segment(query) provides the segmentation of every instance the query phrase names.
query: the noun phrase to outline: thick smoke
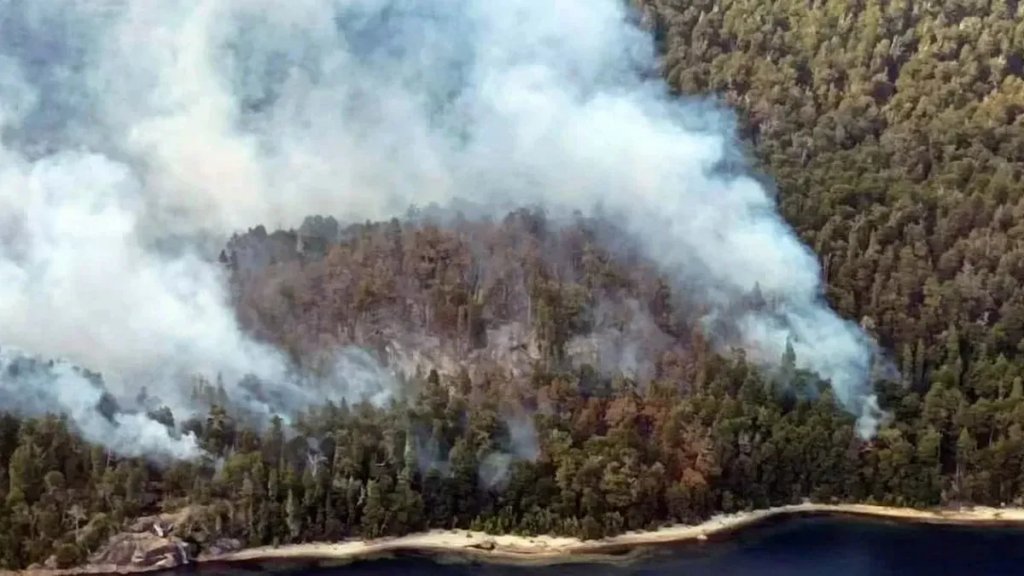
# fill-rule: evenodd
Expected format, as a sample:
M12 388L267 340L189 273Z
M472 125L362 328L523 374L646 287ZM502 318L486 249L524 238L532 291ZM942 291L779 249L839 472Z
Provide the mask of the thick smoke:
M249 371L288 397L298 388L281 354L242 335L228 304L224 279L207 251L210 241L255 224L295 226L309 213L328 213L346 220L395 216L412 204L471 202L496 212L523 204L541 204L554 213L576 209L615 215L688 294L722 315L756 286L777 305L771 313L749 312L728 319L738 342L767 364L777 362L791 338L799 365L831 380L839 399L861 419L862 433L871 435L876 423L867 383L872 347L858 327L839 318L825 305L818 262L780 218L765 188L740 170L729 114L707 103L670 98L656 74L651 38L630 23L629 7L619 0L328 0L210 0L196 3L114 0L0 0L0 231L0 341L38 354L63 357L103 373L113 391L128 396L144 381L176 409L189 408L166 384L190 373L222 374L231 389Z
M45 361L27 356L16 351L4 350L0 355L0 406L17 405L21 411L33 416L40 416L57 411L68 416L85 439L97 443L101 443L120 453L130 456L145 456L158 459L190 459L202 454L193 435L176 435L166 426L139 412L124 412L110 404L97 377L65 362Z

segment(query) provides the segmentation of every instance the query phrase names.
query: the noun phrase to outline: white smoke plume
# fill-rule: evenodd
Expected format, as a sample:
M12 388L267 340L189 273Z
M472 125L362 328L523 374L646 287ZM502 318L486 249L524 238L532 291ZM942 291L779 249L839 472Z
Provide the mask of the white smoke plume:
M581 364L585 361L598 369L602 374L619 374L639 382L646 382L656 376L655 360L658 352L671 344L671 338L658 327L648 310L638 300L630 299L620 310L604 301L598 302L594 311L593 328L590 334L577 336L571 339L567 346L567 354Z
M144 382L159 394L172 395L166 383L189 373L223 374L229 387L250 372L269 385L294 387L283 355L244 336L231 312L222 274L206 249L210 241L255 224L295 226L309 213L333 214L346 220L395 216L411 205L465 200L497 212L524 204L541 204L554 213L576 209L614 215L677 282L716 310L724 310L756 286L780 305L771 316L753 312L734 322L740 342L764 362L777 362L791 338L799 365L827 378L869 436L876 425L867 378L872 359L871 344L858 327L837 317L824 303L818 262L776 213L773 199L756 180L744 174L734 146L729 114L707 103L671 98L656 73L652 41L631 23L628 3L617 0L319 0L210 0L188 3L147 0L0 0L0 221L0 345L15 345L37 354L62 357L101 372L113 391L128 396ZM167 398L173 409L187 408L186 398Z
M488 453L482 460L478 469L478 477L482 486L489 490L504 490L510 480L512 464L517 461L535 461L540 454L540 442L532 420L522 415L508 415L503 419L508 431L508 442L504 450L499 450Z
M67 415L85 439L92 442L106 445L117 452L129 456L144 456L155 459L192 459L202 453L193 434L175 435L167 427L144 414L121 411L110 406L104 414L104 389L86 373L64 361L46 361L28 356L16 351L4 350L0 355L0 401L2 406L17 405L22 412L32 416L42 416L56 411Z

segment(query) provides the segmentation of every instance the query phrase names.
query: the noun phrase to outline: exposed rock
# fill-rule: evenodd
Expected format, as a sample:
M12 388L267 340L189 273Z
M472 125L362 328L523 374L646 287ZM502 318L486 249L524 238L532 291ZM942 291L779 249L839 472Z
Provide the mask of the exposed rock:
M177 522L183 518L187 518L189 511L185 510L172 514L165 514L141 517L137 519L128 526L127 531L133 533L139 533L150 532L159 537L163 538L169 536L173 530Z
M138 548L134 552L132 558L132 565L141 566L167 568L186 564L190 561L185 546L182 542L168 539L164 542Z
M146 517L141 517L132 522L126 529L127 532L134 533L139 533L148 532L151 528L157 517L155 516L148 516Z
M131 534L123 533L112 536L104 546L90 557L90 563L95 564L105 564L124 565L129 564L136 549L135 534Z
M215 541L206 548L203 554L210 556L218 556L239 550L243 548L242 542L238 539L226 538L220 538Z
M128 566L135 568L173 568L190 562L191 558L186 544L180 539L173 537L160 537L151 532L124 533L113 536L102 549L90 557L90 564L99 565Z
M136 519L127 529L128 532L137 533L151 532L160 537L164 537L168 535L172 525L159 516L147 516Z
M153 524L152 531L159 537L167 537L173 529L173 525L159 521L158 521Z

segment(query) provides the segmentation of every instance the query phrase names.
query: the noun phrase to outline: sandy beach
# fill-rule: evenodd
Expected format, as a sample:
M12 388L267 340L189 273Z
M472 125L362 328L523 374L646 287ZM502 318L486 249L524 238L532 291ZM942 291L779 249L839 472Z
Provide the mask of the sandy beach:
M611 538L585 541L572 537L496 535L464 530L441 530L373 540L351 540L332 543L315 543L253 548L216 556L202 555L196 562L276 561L290 559L344 561L404 552L457 556L482 561L506 563L551 564L622 559L625 552L645 546L703 540L774 518L789 515L820 514L870 517L908 522L971 525L1001 525L1024 524L1024 508L1000 508L978 507L958 509L927 510L856 504L836 505L806 503L761 510L716 516L700 524L671 526L652 531L627 533ZM128 566L85 566L67 570L27 570L20 573L36 576L64 576L75 574L137 573L151 570Z
M830 514L872 517L926 523L993 525L1024 523L1024 509L1003 509L979 507L959 510L921 510L869 505L832 505L807 503L748 512L716 516L700 524L671 526L652 531L627 533L611 538L585 541L569 537L496 535L462 530L436 531L368 541L349 541L334 543L312 543L286 546L253 548L217 557L200 558L200 561L232 561L313 558L344 560L398 552L444 553L500 562L560 563L609 558L612 553L635 547L699 540L745 527L775 517L797 514Z

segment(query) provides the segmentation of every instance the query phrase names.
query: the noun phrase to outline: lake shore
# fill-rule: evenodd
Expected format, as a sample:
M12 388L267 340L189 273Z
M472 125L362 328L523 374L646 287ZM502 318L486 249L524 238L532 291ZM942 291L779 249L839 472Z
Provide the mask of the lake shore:
M223 562L292 559L316 559L346 560L399 552L413 552L431 554L449 554L496 562L558 563L605 559L630 548L703 540L781 516L808 514L824 514L869 517L909 522L976 525L1001 525L1024 523L1024 508L966 508L958 510L926 510L855 504L835 505L806 503L747 512L715 516L700 524L668 526L657 530L625 533L615 537L586 541L571 537L496 535L463 530L436 531L368 541L348 541L336 543L313 543L274 547L253 548L202 560Z
M413 553L451 556L498 563L550 564L613 560L622 557L624 552L648 546L706 540L712 536L721 535L771 519L792 515L834 515L866 517L916 523L971 525L1003 525L1024 524L1024 508L993 508L983 507L925 510L861 504L821 504L806 503L716 516L700 524L668 526L657 530L625 533L616 537L586 541L571 537L496 535L464 530L440 530L372 540L351 540L332 543L310 543L270 547L257 547L214 556L201 554L196 563L263 562L297 560L347 561L399 553ZM67 570L27 570L19 573L37 576L67 576L72 574L137 573L153 570L129 566L86 566Z

